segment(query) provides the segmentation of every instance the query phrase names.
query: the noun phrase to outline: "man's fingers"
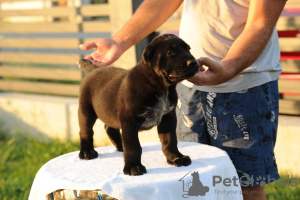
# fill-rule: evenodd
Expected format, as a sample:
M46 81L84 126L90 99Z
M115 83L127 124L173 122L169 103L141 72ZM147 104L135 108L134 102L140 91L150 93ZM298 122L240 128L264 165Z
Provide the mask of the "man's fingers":
M83 50L88 50L94 48L98 47L97 46L95 42L90 42L92 43L87 43L79 45L79 48Z
M107 63L99 62L94 60L90 61L93 62L91 63L97 67L105 67L109 65Z
M212 71L218 64L219 63L207 57L201 57L198 59L197 60L199 66L204 65L211 69Z
M203 65L203 61L204 57L199 57L201 58L196 59L197 63L199 66Z
M206 70L203 66L202 64L199 68L199 72L205 72L205 70Z
M106 63L96 61L92 59L88 59L92 57L91 56L88 56L83 59L89 60L93 65L95 65L97 67L104 67L109 65ZM77 65L80 67L78 68L82 68L82 67L79 62L78 60Z
M188 79L186 79L190 82L191 82L196 85L201 86L206 85L206 84L209 79L208 75L204 72L199 72L197 73L192 77Z

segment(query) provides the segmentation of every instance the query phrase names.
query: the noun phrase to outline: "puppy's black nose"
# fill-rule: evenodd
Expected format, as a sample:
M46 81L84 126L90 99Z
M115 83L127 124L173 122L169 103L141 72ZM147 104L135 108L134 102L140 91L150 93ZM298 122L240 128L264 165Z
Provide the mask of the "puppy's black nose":
M193 60L188 60L186 64L187 64L187 67L193 66L197 65L197 63L195 59L191 59Z

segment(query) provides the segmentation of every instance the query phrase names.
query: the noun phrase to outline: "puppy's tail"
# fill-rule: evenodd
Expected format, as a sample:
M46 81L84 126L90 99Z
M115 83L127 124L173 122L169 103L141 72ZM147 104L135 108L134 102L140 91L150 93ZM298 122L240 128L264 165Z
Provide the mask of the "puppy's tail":
M85 74L86 74L88 73L94 69L98 68L89 61L85 59L81 59L79 62L79 63L83 69Z

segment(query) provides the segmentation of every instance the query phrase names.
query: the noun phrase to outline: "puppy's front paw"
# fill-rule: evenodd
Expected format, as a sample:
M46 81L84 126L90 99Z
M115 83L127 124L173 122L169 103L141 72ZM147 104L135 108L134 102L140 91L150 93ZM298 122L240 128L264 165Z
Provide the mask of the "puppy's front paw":
M130 175L143 175L144 173L148 173L147 172L146 168L142 165L141 164L139 165L134 166L130 167L126 167L125 165L123 172L125 173L123 174Z
M96 152L93 148L92 150L84 151L80 151L79 156L80 159L83 159L88 160L93 159L98 157L98 155L97 150Z
M187 166L191 164L191 160L189 156L182 156L184 157L179 157L172 160L167 160L168 163L172 165L174 165L178 167L183 166Z

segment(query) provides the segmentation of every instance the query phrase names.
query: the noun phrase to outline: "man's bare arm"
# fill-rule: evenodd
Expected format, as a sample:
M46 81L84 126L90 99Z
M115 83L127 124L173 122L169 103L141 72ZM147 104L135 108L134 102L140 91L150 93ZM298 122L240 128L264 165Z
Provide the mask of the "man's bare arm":
M181 4L183 0L145 0L140 6L129 21L125 24L123 28L112 37L119 43L123 45L122 46L123 50L126 50L133 45L137 43L159 27L161 25L176 11Z
M183 0L145 0L130 19L112 38L102 39L98 39L90 43L80 45L80 49L87 50L93 48L97 49L90 55L85 58L89 60L94 64L99 67L106 66L113 63L115 61L129 48L139 42L149 34L154 31L168 19L178 8L181 4Z

